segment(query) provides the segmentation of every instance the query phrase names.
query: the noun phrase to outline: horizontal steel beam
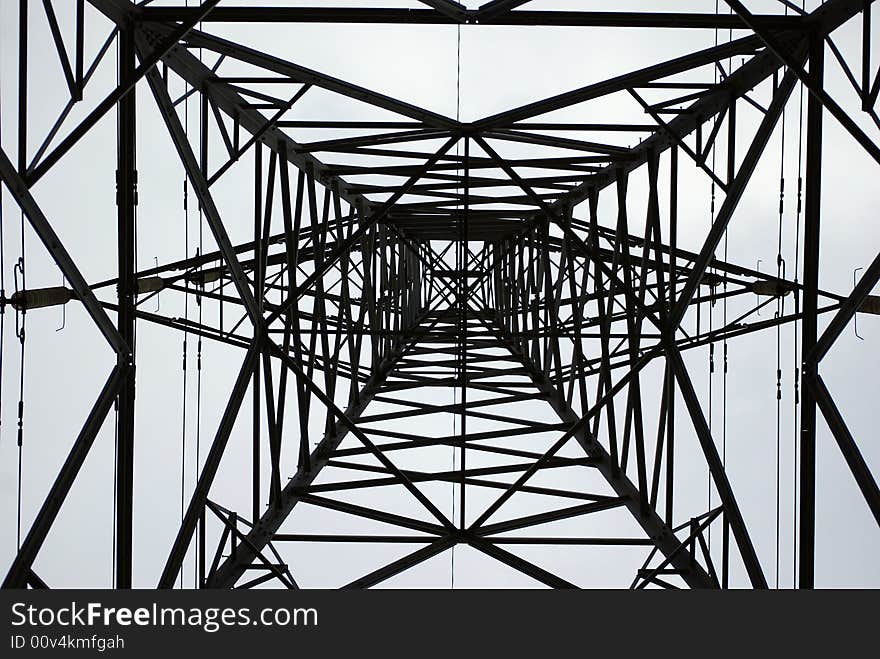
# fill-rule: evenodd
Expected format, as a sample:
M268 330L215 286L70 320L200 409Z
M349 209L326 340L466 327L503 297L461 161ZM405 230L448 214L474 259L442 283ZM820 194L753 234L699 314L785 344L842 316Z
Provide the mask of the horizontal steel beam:
M206 22L236 23L337 23L444 24L548 26L690 29L749 29L737 15L708 13L667 12L585 11L555 11L521 10L506 13L475 10L445 12L433 9L382 8L267 7L226 6L217 8L206 18ZM195 14L197 7L145 7L139 16L142 20L165 21L185 21ZM758 15L756 19L769 29L788 29L805 27L807 21L801 16L775 14Z

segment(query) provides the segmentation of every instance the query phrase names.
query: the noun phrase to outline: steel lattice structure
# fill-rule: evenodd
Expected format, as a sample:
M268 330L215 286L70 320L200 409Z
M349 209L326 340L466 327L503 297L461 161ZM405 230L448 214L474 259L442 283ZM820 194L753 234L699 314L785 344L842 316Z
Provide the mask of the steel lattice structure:
M642 545L646 557L631 586L728 587L730 560L740 561L753 587L769 585L682 353L793 322L801 328L800 586L813 587L816 495L815 462L817 411L824 417L873 516L880 523L880 490L819 372L819 363L856 312L878 313L879 255L847 296L819 290L819 266L823 115L839 123L880 164L880 149L823 84L824 61L834 31L853 20L870 36L871 0L829 0L810 13L781 1L774 13L754 13L735 0L721 13L532 10L524 0L494 0L473 10L450 0L424 0L419 8L261 7L233 0L133 4L124 0L77 1L74 48L66 49L52 0L43 3L70 93L69 104L37 153L28 152L27 54L28 2L22 1L17 164L0 152L1 179L67 280L66 288L20 290L2 301L17 313L76 300L83 305L117 359L5 578L5 587L45 587L33 564L109 412L117 404L116 587L131 588L136 380L135 323L156 324L240 349L244 356L157 586L174 587L187 552L194 552L201 587L251 587L265 583L297 588L296 571L276 550L282 542L410 543L417 549L351 582L348 587L370 587L463 543L551 587L571 587L569 580L506 549L506 545ZM459 121L278 58L212 33L214 23L375 23L614 27L743 31L745 36L473 122ZM718 257L719 244L797 85L806 88L803 279L779 277ZM113 109L118 110L118 279L88 283L30 192ZM146 270L135 269L135 209L138 202L136 94L155 103L183 167L217 249ZM719 503L693 519L673 518L676 400L692 424ZM251 510L230 510L212 498L212 486L248 391L254 398L253 465L242 465L242 486L254 494ZM677 221L679 160L700 168L719 190L719 205L698 252L679 247ZM215 197L233 170L249 170L255 199L253 241L235 244ZM541 525L616 508L630 514L640 537L540 537ZM385 524L403 534L291 533L301 503ZM545 114L625 92L646 121L589 124L542 119ZM82 97L95 65L117 44L119 84L60 140L60 127ZM293 120L289 113L314 89L371 110L346 120ZM851 81L866 116L874 121L880 78L871 67L870 38L866 37ZM750 310L717 328L686 326L701 304L738 299ZM144 303L160 293L196 299L205 311L200 323L156 312ZM83 57L83 24L90 13L116 25L91 69ZM402 467L402 455L434 446L455 449L457 466L429 471ZM346 495L376 489L417 502L423 517L394 513ZM540 495L555 503L551 510L500 520L496 514L513 496ZM592 474L603 491L592 493L551 484L555 470ZM753 312L787 294L798 301L794 313L757 318ZM180 114L189 100L201 107L200 139L189 131ZM421 420L440 413L458 418L454 433L434 432ZM458 515L447 515L432 484L456 488ZM723 560L713 561L705 543L710 526L723 538ZM647 176L646 201L630 199L628 180ZM644 391L661 391L659 415L649 423ZM525 401L545 407L548 418L515 414ZM456 392L453 404L432 403L435 391ZM281 460L295 454L297 469L288 480ZM722 140L727 146L719 163L708 157ZM176 99L169 88L182 82L190 91ZM633 217L644 218L644 232L630 232ZM303 129L334 137L293 138ZM736 122L744 112L759 113L757 122ZM613 209L614 223L600 220L605 204ZM543 155L514 155L524 145ZM268 480L258 466L268 459Z

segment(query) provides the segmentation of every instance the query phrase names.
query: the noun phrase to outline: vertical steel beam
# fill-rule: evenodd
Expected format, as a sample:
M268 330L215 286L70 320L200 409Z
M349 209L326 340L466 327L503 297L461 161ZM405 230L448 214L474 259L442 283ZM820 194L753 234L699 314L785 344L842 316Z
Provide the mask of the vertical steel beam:
M670 310L675 307L676 299L677 274L676 270L677 262L676 255L678 227L678 148L674 145L670 150L670 175L669 192L670 198L669 221L669 285L668 302ZM669 527L674 528L674 466L675 413L676 387L674 373L667 363L666 375L668 391L667 430L667 446L665 510L665 522Z
M135 157L136 141L136 118L135 89L130 90L118 103L117 166L116 178L117 188L118 244L118 312L117 325L121 336L131 349L128 354L119 356L120 367L127 368L125 381L119 394L116 475L116 588L125 589L132 587L132 527L134 458L135 390L134 338L135 334L135 214L137 177ZM134 28L128 27L120 31L119 44L119 80L125 86L132 78L136 67Z
M470 138L464 138L463 211L458 263L455 267L458 271L457 288L457 300L459 316L459 354L460 364L461 410L459 424L460 452L459 515L459 528L463 530L466 525L466 485L465 480L467 449L467 409L468 369L467 336L469 317L468 293L466 289L469 258L469 228L470 184Z
M261 409L260 361L255 364L252 381L252 519L257 520L261 512L261 462L260 453L261 431ZM261 220L263 211L262 192L263 181L262 170L262 151L260 142L256 142L254 148L254 296L261 310L263 299L260 283L260 275L262 271Z
M800 467L800 491L799 584L801 588L813 588L815 563L816 398L814 391L806 382L817 367L817 362L807 359L817 342L818 281L820 248L821 173L823 106L820 99L811 94L808 99L807 113L805 199L804 215L805 221L804 246L804 282L801 354L805 356L802 365L800 437L801 462ZM820 36L811 38L809 54L809 73L814 85L823 85L824 42Z

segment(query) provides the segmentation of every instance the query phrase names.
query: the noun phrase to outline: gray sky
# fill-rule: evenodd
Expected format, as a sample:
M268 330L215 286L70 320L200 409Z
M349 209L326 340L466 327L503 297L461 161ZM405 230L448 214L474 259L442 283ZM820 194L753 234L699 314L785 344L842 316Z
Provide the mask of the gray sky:
M712 45L712 31L486 27L465 25L461 30L461 119L471 120ZM210 24L205 30L256 47L288 60L450 116L456 113L456 27L440 26L281 25L265 27ZM27 529L111 367L112 355L79 304L68 304L65 330L58 307L28 314L23 479L23 526ZM138 324L134 577L137 587L155 585L176 531L180 513L182 399L181 334L142 322ZM730 341L726 425L727 468L769 582L776 583L776 331ZM35 188L33 193L90 283L115 276L115 124L111 112ZM867 265L880 248L875 164L830 116L825 119L821 288L844 294L852 288L853 268ZM107 421L34 567L51 586L110 585L113 425ZM829 587L880 586L880 534L828 430L819 420L816 584ZM183 172L146 85L138 85L138 266L143 268L192 255L198 243L199 220L194 202L185 218L181 200ZM880 454L871 413L878 394L880 320L859 315L860 342L849 327L822 365L822 373L871 468L880 469ZM733 219L728 236L729 261L766 271L775 264L781 132L778 128ZM626 586L644 559L648 548L514 547L516 553L583 586ZM15 433L19 364L14 315L9 311L4 332L0 474L0 563L8 565L15 553L16 465ZM414 549L410 546L290 545L282 550L302 586L338 586ZM35 150L65 102L67 93L39 3L32 3L30 154ZM781 330L783 384L780 501L780 586L792 584L793 402L793 327ZM203 458L242 358L242 351L206 341L203 346L200 441ZM676 516L682 521L707 510L707 474L682 403L677 406ZM250 400L247 396L212 493L212 500L249 516ZM17 3L0 2L0 127L4 152L15 154ZM710 182L682 156L680 174L680 239L683 247L698 250L709 225ZM213 190L233 242L246 241L252 233L251 158L246 158ZM534 587L536 582L462 545L454 552L455 587ZM784 252L789 276L793 275L799 90L795 91L786 113ZM548 525L532 535L641 535L638 527L624 509ZM382 526L301 505L282 528L291 532L382 533ZM650 122L628 97L617 95L546 116L550 120ZM288 118L378 119L375 109L325 93L309 93ZM449 587L452 558L449 551L384 583L388 586ZM187 499L194 485L196 448L195 339L190 336L184 490ZM30 230L26 231L28 288L59 285L60 273ZM62 137L111 89L116 80L113 50L93 78L84 103L69 116ZM4 189L3 212L6 292L12 291L12 268L19 251L18 209ZM349 499L422 518L418 504L395 487ZM563 469L535 483L608 493L598 474ZM452 448L444 447L398 456L402 467L438 471L452 466ZM858 115L856 98L829 52L826 66L829 90L845 108ZM643 227L646 171L640 170L630 178L631 233ZM689 350L686 361L705 406L710 382L706 349ZM643 379L648 428L656 427L661 372L655 365ZM860 30L853 20L833 37L850 61L858 61ZM110 23L89 9L87 59L110 32ZM712 423L719 447L722 441L722 378L718 367L713 378ZM547 509L546 500L514 498L498 520ZM603 9L604 2L537 0L533 9ZM760 116L740 104L741 154ZM510 413L533 419L552 419L551 408L535 400ZM663 2L663 10L713 11L714 0ZM614 227L616 212L612 189L599 198L600 222ZM434 484L423 488L447 512L453 507L451 486ZM160 297L162 315L184 315L183 298L166 291ZM295 472L296 438L290 431L283 463L286 477ZM448 433L453 427L453 417L439 414L424 434ZM508 442L538 450L553 443L550 435ZM738 556L732 564L732 585L747 585ZM68 2L56 5L63 29L72 27ZM449 389L432 391L430 402L452 402ZM657 2L615 3L615 9L657 7ZM769 10L777 4L769 0L748 3L753 11ZM662 199L666 198L667 157L661 161ZM757 101L770 99L766 83L753 92ZM207 546L212 553L218 528L212 525ZM187 586L192 582L192 554L185 567ZM190 105L190 126L196 127L197 102ZM172 79L172 97L183 89L179 79ZM205 226L204 250L215 249ZM720 543L713 534L713 552L720 556ZM473 505L486 495L468 494ZM719 323L721 304L712 312Z

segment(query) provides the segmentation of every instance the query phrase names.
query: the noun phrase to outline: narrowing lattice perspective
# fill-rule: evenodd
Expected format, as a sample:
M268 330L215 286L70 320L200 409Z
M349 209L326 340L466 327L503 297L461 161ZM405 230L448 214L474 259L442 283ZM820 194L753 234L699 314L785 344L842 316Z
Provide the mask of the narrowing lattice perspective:
M871 336L880 310L876 186L857 186L877 176L880 76L872 50L872 0L745 0L608 3L498 0L471 7L449 0L333 4L232 0L23 0L2 2L0 212L2 438L6 588L90 585L220 588L405 585L509 585L727 588L820 585L817 554L838 532L824 533L816 513L835 492L852 492L841 516L854 515L847 537L876 547L880 517L875 429L846 412L878 398ZM379 53L413 68L447 113L432 110L271 53L308 51L311 36L342 27L334 47L342 60ZM583 35L582 47L613 33L616 46L542 70L540 76L564 78L563 92L523 104L503 102L534 86L534 70L465 85L471 65L500 71L525 60L485 45L511 29L536 56L557 35ZM397 49L391 28L446 39L442 57L425 48ZM874 364L855 386L832 381L835 359ZM369 46L348 47L345 35L372 35ZM818 464L833 449L834 478ZM859 204L874 217L856 226ZM467 108L507 107L487 115ZM856 243L860 256L834 240Z

